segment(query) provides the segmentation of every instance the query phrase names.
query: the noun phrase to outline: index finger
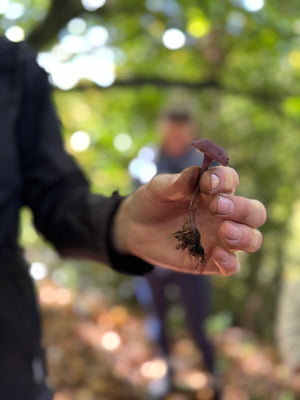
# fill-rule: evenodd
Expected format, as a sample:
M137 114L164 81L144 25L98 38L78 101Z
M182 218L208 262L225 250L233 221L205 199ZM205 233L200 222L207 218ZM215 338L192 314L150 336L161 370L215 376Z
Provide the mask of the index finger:
M239 177L237 173L233 168L229 167L217 166L218 167L213 167L207 170L202 176L200 180L200 189L202 193L210 195L214 195L220 193L233 194L237 188L239 184Z

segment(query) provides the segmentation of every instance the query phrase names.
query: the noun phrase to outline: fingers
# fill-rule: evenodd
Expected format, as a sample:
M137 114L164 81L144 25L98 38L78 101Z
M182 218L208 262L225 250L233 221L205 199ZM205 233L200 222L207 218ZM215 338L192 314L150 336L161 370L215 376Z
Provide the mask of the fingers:
M206 262L204 269L201 272L205 274L220 274L226 276L232 275L237 273L240 268L238 259L236 255L225 248L219 245L213 249L212 254ZM197 273L197 270L194 271Z
M266 220L266 211L264 206L259 201L255 200L248 199L243 197L227 195L220 195L213 198L210 204L210 211L218 216L223 219L230 220L239 223L247 225L253 228L257 228L262 225L263 225Z
M222 193L233 194L237 188L239 184L239 179L238 175L235 170L229 167L213 167L206 171L201 178L200 183L200 187L201 191L205 194L209 194L213 195L218 193Z
M213 251L211 259L215 264L218 268L220 273L223 275L232 275L238 272L240 268L238 259L236 255L221 246L216 246L214 250Z
M241 250L250 253L257 251L261 247L262 243L262 235L258 230L251 228L246 225L239 224L228 221L224 221L220 226L218 230L218 235L222 243L232 251Z
M156 176L151 180L147 186L147 189L151 195L162 201L177 201L188 200L195 188L198 182L201 171L199 167L191 167L186 169L180 174L161 174Z
M218 237L224 245L226 247L232 251L239 250L252 253L256 251L262 246L262 234L256 229L264 223L266 219L266 211L263 205L258 201L236 196L226 195L220 195L214 197L210 205L210 210L212 213L225 220L219 227L218 232Z

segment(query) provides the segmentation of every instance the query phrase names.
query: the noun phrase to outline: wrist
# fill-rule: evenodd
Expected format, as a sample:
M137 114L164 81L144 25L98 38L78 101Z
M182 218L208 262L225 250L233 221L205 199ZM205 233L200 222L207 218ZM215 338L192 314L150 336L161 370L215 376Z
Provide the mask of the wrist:
M120 204L112 222L112 227L110 237L112 245L117 252L123 255L129 254L128 246L127 242L128 234L127 230L128 224L128 198L125 198Z

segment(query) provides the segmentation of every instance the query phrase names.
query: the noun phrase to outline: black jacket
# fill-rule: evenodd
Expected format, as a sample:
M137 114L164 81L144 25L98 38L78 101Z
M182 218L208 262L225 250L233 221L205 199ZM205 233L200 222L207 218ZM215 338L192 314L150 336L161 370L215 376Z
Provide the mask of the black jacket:
M59 253L65 256L83 257L109 264L116 270L136 274L146 272L152 268L142 260L129 256L119 256L113 249L109 241L109 232L113 216L122 198L116 194L109 198L99 195L90 194L87 180L72 158L65 152L60 133L60 124L50 99L50 87L47 74L37 64L33 53L25 44L12 44L1 37L0 42L0 170L0 251L8 245L15 245L17 240L18 222L18 213L21 206L26 205L33 211L35 225L41 234L55 246Z
M132 274L140 274L151 270L152 266L134 256L121 256L115 251L110 243L109 236L112 219L122 199L117 193L108 198L90 193L88 182L74 161L64 150L60 132L60 124L50 100L50 89L47 75L36 63L34 53L24 44L13 44L0 37L0 400L34 400L39 397L34 395L38 382L44 387L39 375L37 380L35 376L36 365L43 359L40 343L40 322L32 284L20 249L17 244L19 217L19 210L24 205L29 206L33 212L35 225L40 233L55 246L59 253L65 256L83 257L109 264L116 270Z

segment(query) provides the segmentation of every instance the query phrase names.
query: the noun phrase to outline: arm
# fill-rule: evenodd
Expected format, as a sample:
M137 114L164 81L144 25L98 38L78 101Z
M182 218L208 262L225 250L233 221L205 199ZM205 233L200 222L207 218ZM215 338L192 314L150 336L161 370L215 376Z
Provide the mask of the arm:
M54 109L50 99L50 88L46 73L39 68L31 51L21 45L18 52L17 75L22 82L20 112L17 125L17 140L20 157L20 166L23 182L23 193L24 203L30 207L33 212L35 225L45 238L53 244L61 255L79 258L85 258L113 265L114 269L129 273L145 273L153 268L145 262L131 255L121 255L116 252L110 242L110 229L114 215L122 200L120 196L116 194L109 198L99 195L90 194L88 182L74 161L64 150L60 130L60 125Z

